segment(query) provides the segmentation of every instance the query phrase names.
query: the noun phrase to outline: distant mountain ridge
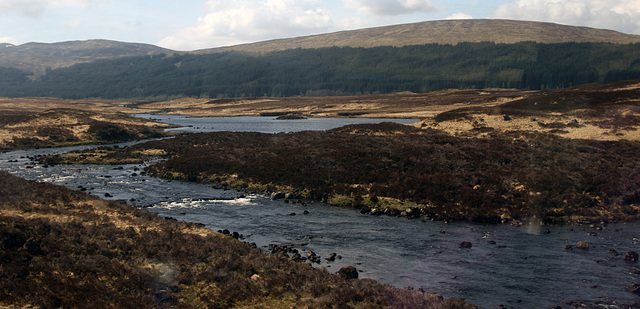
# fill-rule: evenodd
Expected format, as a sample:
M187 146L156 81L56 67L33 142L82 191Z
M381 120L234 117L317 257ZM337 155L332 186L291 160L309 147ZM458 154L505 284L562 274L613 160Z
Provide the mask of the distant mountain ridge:
M19 69L34 72L35 75L43 75L48 68L54 69L69 66L79 63L91 62L98 59L104 59L134 56L153 55L165 53L171 53L174 51L149 44L133 43L129 43L107 40L88 40L84 41L72 41L56 43L28 43L16 46L11 44L0 44L0 66Z
M16 46L8 43L0 43L0 67L11 68L33 73L35 77L44 75L48 69L64 68L79 63L92 62L99 59L110 59L124 57L180 53L185 54L206 54L233 51L260 53L300 48L347 47L361 47L366 48L384 46L402 46L432 44L457 44L463 42L480 42L513 43L527 41L542 43L587 42L599 42L625 44L632 43L640 43L640 35L631 35L609 30L537 22L508 20L474 19L476 20L444 20L387 26L275 40L224 47L198 50L189 52L179 52L148 44L132 43L104 40L73 41L57 43L28 43Z
M265 52L299 48L346 47L354 47L401 46L431 44L456 44L464 42L480 42L513 43L528 41L544 43L587 42L627 44L632 43L640 43L640 35L626 34L611 30L563 25L552 23L511 20L485 19L472 19L468 20L448 20L432 21L371 28L275 40L195 51L195 53L204 53L228 51Z

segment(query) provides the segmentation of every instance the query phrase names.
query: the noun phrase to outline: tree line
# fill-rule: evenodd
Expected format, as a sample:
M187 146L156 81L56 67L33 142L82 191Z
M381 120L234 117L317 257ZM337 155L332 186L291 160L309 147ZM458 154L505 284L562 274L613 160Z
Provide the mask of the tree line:
M640 44L576 43L547 44L531 42L512 44L500 44L485 42L450 45L433 44L399 47L382 47L366 48L336 47L313 49L296 49L259 54L228 52L201 55L181 54L134 57L96 61L48 71L46 75L36 80L28 79L30 73L13 69L0 68L0 95L13 97L28 96L47 96L76 99L81 98L97 98L162 99L176 97L265 97L371 94L404 91L425 92L449 88L493 88L554 89L589 83L640 78Z

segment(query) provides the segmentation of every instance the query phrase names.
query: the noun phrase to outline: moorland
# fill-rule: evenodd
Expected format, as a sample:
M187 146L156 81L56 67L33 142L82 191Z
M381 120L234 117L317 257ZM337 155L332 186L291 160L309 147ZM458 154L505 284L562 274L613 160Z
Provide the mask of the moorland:
M33 307L46 308L167 308L171 307L192 308L286 308L294 307L323 308L370 308L389 307L418 308L472 308L459 299L444 299L436 295L396 288L366 279L355 279L354 268L332 274L307 264L293 262L281 256L270 256L251 245L197 225L164 219L145 210L129 206L121 202L109 201L64 187L21 179L0 171L0 264L0 306L11 308Z
M239 189L265 192L286 191L305 198L322 200L331 204L361 208L366 212L400 215L409 212L426 219L486 222L519 222L533 217L548 223L564 223L590 220L609 221L637 219L640 213L638 192L640 163L636 155L640 149L637 131L640 120L639 100L640 81L628 81L601 85L589 85L559 90L537 91L496 91L474 96L479 102L460 107L449 104L438 113L412 127L388 123L376 125L354 125L323 132L303 132L283 134L241 133L224 132L188 135L169 140L153 141L124 148L99 148L88 152L64 154L44 159L46 164L139 161L150 160L149 154L161 154L166 160L147 168L151 174L161 177L227 185ZM462 93L474 97L467 91L451 91L434 96L447 103L447 98L459 100ZM359 106L366 106L366 97L358 97ZM192 104L182 112L198 109ZM262 105L278 105L275 99ZM426 105L425 99L413 101ZM201 101L206 107L213 103Z
M163 131L171 125L133 117L125 113L127 109L121 106L123 102L92 100L78 101L64 100L52 98L22 98L18 99L0 98L0 151L45 147L55 147L84 144L95 144L120 142L169 136Z
M195 116L382 117L412 118L418 121L413 127L390 124L349 126L329 131L271 134L222 132L181 136L124 147L108 147L44 158L46 164L139 162L154 159L147 172L160 177L193 181L258 192L293 192L297 198L317 199L369 213L443 220L520 223L531 218L544 223L633 220L640 218L640 133L640 85L639 36L598 29L518 21L478 20L430 22L359 30L180 53L148 45L99 40L0 46L0 96L0 127L0 150L119 142L167 136L167 125L130 116L137 113L162 113ZM353 279L358 271L350 268L335 274L278 256L270 256L246 243L193 224L164 219L143 210L62 187L25 180L0 171L0 307L178 307L247 308L334 307L463 308L472 306L458 300L382 285L370 280Z
M119 148L106 148L48 158L48 163L117 163L127 160L146 160L161 154L167 160L150 167L149 172L162 177L216 183L246 190L295 192L300 196L380 214L412 216L434 219L516 223L532 215L546 222L583 222L587 220L633 220L638 218L638 140L640 80L603 84L595 84L558 90L450 90L424 94L404 93L374 96L208 100L187 98L164 102L3 98L3 113L9 116L2 124L4 149L28 147L30 143L17 143L25 134L44 147L137 139L143 131L161 133L165 125L128 116L140 112L162 112L211 116L239 114L263 115L292 114L311 116L410 116L423 120L412 126L389 124L349 126L329 131L273 134L219 132L184 136ZM115 301L121 306L158 307L166 306L273 307L307 306L386 307L391 306L448 308L470 306L460 301L381 285L369 280L353 280L280 257L269 256L252 246L195 225L167 220L117 202L110 202L62 187L27 181L1 172L3 271L2 304L70 307L101 306ZM54 129L66 124L78 126L70 132L89 132L92 127L116 126L107 132L130 132L126 134L76 134L74 138L58 139Z

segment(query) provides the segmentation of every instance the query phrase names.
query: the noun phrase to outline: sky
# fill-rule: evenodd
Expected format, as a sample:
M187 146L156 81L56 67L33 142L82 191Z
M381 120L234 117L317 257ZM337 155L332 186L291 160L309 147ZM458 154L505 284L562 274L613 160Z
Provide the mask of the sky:
M616 30L624 33L640 35L640 0L469 0L465 1L427 0L188 0L173 1L157 0L0 0L0 43L22 44L30 42L41 42L48 43L77 40L102 39L152 44L175 50L186 51L262 41L272 39L285 38L380 26L444 19L509 19L539 21Z

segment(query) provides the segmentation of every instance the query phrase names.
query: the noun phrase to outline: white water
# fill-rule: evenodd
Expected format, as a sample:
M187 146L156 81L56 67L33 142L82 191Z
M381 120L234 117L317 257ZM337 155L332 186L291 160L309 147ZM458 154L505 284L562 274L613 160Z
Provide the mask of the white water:
M300 250L311 250L324 258L335 252L343 257L333 262L324 261L319 266L334 271L345 265L356 266L363 278L371 278L400 287L410 286L450 297L461 297L484 308L493 308L503 305L514 308L544 308L560 305L569 308L565 301L603 302L610 305L635 302L639 298L624 289L640 281L640 265L626 262L621 257L608 253L611 248L623 254L628 251L639 251L640 223L606 225L597 230L586 226L541 226L534 224L522 227L503 225L480 225L464 223L423 222L394 217L362 215L355 210L331 207L317 202L302 206L275 201L260 195L241 196L241 192L215 189L204 185L159 179L140 174L141 165L103 166L58 166L46 168L31 164L27 157L42 154L58 153L87 146L62 149L44 149L0 154L0 169L28 178L64 185L76 189L81 187L101 197L106 193L140 207L149 206L152 212L186 221L202 223L213 230L226 229L244 234L246 242L254 242L263 249L272 243L290 245ZM591 250L564 250L565 244L573 245L582 240L591 241ZM473 248L463 250L457 246L462 241L473 242ZM597 236L588 236L587 232L597 232ZM550 229L549 235L539 232Z

